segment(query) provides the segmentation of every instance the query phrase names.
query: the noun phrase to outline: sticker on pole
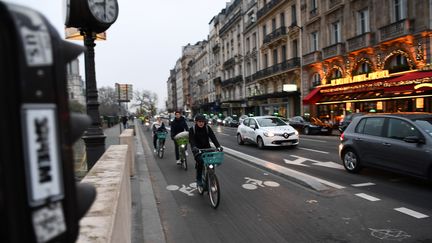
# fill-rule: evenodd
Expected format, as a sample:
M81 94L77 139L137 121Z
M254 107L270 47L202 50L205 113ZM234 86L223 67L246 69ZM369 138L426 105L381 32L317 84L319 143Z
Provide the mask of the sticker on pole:
M27 185L29 197L29 202L31 206L37 206L42 204L48 199L54 201L63 198L63 185L61 175L61 166L59 154L59 146L57 127L55 116L55 104L41 104L35 105L25 104L22 109L22 121L24 149Z
M32 216L34 229L37 240L37 242L46 242L66 231L65 221L64 218L61 203L58 202L53 204L34 211Z

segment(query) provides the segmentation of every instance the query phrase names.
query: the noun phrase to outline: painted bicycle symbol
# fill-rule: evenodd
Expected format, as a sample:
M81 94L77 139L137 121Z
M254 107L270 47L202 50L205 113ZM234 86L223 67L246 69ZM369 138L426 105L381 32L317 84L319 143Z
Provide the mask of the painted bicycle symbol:
M195 181L194 183L190 183L189 186L184 185L183 183L181 187L180 187L177 185L168 185L166 188L167 190L174 191L178 190L179 191L189 196L193 196L194 194L192 193L196 190L197 190Z
M263 181L256 179L255 179L248 177L244 177L245 181L246 179L245 183L241 186L245 189L250 190L254 190L258 188L259 187L279 187L280 185L279 183L272 181Z

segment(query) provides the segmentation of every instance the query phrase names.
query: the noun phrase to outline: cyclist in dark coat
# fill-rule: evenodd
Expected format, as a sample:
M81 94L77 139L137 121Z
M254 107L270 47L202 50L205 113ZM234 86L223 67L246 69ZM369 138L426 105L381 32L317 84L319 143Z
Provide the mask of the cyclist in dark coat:
M202 186L202 178L203 162L201 156L197 156L199 153L199 149L211 148L209 140L211 140L218 150L222 152L222 148L217 139L212 129L206 123L206 119L204 115L198 114L195 118L195 123L189 130L189 140L191 147L193 153L196 161L196 181L198 186Z
M186 120L181 114L179 111L176 111L174 120L171 123L171 138L174 142L175 151L175 155L177 164L179 164L181 163L179 159L179 150L175 140L174 139L175 136L180 133L184 131L188 131L188 127L186 121Z

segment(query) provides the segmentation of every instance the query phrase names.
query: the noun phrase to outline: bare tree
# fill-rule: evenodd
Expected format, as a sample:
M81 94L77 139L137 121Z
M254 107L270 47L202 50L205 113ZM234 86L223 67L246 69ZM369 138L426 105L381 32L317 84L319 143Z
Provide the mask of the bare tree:
M137 112L138 113L151 116L155 115L157 111L156 112L157 106L157 102L158 98L156 93L151 91L145 90L141 91L135 91L134 94L134 98L131 107L138 107Z
M123 106L119 108L118 100L117 99L117 95L115 92L114 88L106 86L107 87L102 87L98 89L98 96L100 105L99 108L99 112L101 116L115 116L127 113Z

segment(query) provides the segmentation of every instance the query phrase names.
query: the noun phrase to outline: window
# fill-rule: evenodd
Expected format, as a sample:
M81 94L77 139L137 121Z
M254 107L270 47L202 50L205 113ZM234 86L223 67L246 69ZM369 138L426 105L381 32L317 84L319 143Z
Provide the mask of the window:
M246 39L246 52L249 52L250 50L250 40L248 36Z
M359 11L357 14L357 34L360 35L366 33L370 31L369 20L369 14L368 9L366 9Z
M285 61L286 59L286 46L284 45L282 45L281 50L282 51L281 56L281 61Z
M340 42L341 40L340 26L340 22L338 21L336 22L331 24L331 44L335 44Z
M421 136L419 131L414 127L410 124L405 121L399 119L391 118L389 120L387 132L387 137L395 139L403 140L405 138L409 136L415 136L419 137Z
M285 26L285 16L284 12L281 12L280 15L280 26L283 27Z
M272 31L275 31L276 29L276 20L274 17L272 20Z
M278 54L277 49L274 49L273 52L273 65L277 64L278 62Z
M318 50L318 32L313 32L312 34L311 32L310 39L310 51L313 52Z
M266 26L265 24L262 28L263 37L265 37L267 35Z
M393 22L397 22L398 21L406 18L406 1L404 0L392 0L393 8Z
M267 68L268 66L268 55L266 54L264 54L264 68Z
M291 26L295 26L297 25L296 14L296 5L292 5L291 8Z
M375 136L381 136L384 122L384 118L365 118L360 121L355 130L355 132Z
M298 53L298 42L297 40L293 40L292 44L293 52L293 57L297 57L299 56Z
M321 79L319 73L315 73L312 78L312 86L310 87L315 87L320 85L321 83Z
M317 5L317 0L311 0L311 10L316 10L318 6Z

